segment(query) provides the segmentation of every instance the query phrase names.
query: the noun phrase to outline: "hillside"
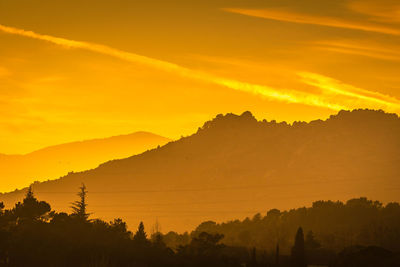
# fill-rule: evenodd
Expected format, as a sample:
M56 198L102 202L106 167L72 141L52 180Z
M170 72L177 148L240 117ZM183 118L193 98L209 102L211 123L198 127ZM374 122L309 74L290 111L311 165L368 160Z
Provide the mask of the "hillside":
M165 144L171 140L151 133L143 132L137 132L132 134L116 136L102 139L95 139L69 143L47 147L24 155L8 155L0 154L0 176L4 178L0 180L0 191L3 192L25 187L35 181L41 181L58 178L72 171L76 172L94 168L100 164L111 159L119 159L128 157Z
M52 208L68 210L71 202L76 199L75 193L82 181L86 184L89 191L89 209L95 216L110 219L115 216L122 216L132 228L142 219L148 227L158 219L163 230L190 230L200 222L211 219L217 221L250 216L257 212L265 213L272 208L284 209L309 205L318 199L345 200L355 197L364 196L386 202L400 200L400 120L397 115L371 110L357 110L350 112L344 110L324 121L297 122L292 125L256 120L249 111L239 116L234 114L218 115L214 120L207 122L193 135L129 158L107 162L92 170L70 174L58 180L34 184L34 190L39 198L54 204ZM1 200L8 206L23 197L23 190L1 195Z

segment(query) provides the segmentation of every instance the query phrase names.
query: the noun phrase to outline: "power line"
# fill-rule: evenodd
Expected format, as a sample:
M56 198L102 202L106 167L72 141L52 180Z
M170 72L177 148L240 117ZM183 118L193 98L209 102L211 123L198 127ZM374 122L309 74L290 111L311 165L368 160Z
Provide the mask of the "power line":
M283 184L270 184L266 185L264 184L241 186L221 187L199 188L166 189L152 190L124 190L102 191L89 191L89 194L98 194L131 193L161 193L192 192L203 192L210 191L233 190L242 190L258 188L269 188L278 187L293 186L297 186L313 184L326 184L326 181L305 181L303 182L294 182ZM42 194L76 194L76 191L35 191L35 193ZM334 180L335 183L339 181L344 182L351 182L354 180L348 179L343 179L339 180Z

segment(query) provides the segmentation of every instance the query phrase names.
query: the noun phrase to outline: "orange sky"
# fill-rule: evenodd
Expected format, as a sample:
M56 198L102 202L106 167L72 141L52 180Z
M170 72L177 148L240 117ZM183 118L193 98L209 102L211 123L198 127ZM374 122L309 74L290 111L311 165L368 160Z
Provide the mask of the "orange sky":
M324 118L342 108L380 108L390 112L400 113L400 3L396 0L348 0L323 1L317 0L238 0L150 1L60 0L56 1L0 0L0 153L25 153L45 146L77 140L116 135L143 130L174 138L193 133L205 121L219 113L251 111L259 118L293 121Z

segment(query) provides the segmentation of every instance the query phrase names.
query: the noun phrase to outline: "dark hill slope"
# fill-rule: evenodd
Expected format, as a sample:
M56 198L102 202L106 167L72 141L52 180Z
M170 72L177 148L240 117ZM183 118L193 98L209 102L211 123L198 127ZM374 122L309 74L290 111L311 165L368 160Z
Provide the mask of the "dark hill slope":
M288 208L302 206L320 199L345 200L349 198L363 196L384 201L400 201L400 120L397 115L368 110L356 110L351 112L343 111L327 120L292 124L258 121L248 111L239 116L231 114L219 115L213 120L208 122L195 134L150 151L126 159L110 161L93 170L68 175L58 180L35 184L34 189L39 197L50 202L57 209L66 209L75 198L74 194L81 182L85 182L89 190L89 209L97 216L105 218L124 217L132 227L142 218L149 226L157 219L165 230L186 230L207 219L222 220L246 216L273 208ZM8 204L22 197L21 192L14 192L1 197Z

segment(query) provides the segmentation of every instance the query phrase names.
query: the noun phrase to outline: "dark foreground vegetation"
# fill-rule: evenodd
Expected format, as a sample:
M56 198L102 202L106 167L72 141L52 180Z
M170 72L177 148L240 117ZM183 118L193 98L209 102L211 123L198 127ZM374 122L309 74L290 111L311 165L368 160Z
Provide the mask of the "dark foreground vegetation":
M73 203L71 214L54 212L48 203L36 199L30 188L23 201L18 203L11 209L4 209L4 205L0 202L0 266L126 266L247 266L251 267L266 266L289 266L304 267L308 265L329 266L400 266L400 257L398 253L400 246L400 207L398 203L390 203L384 207L378 202L369 201L363 198L349 201L345 204L338 202L315 202L313 207L282 212L272 209L264 218L259 214L250 219L219 224L212 222L205 222L190 234L186 233L181 235L173 232L164 235L157 231L148 237L141 222L135 234L127 230L127 225L120 218L108 223L99 219L91 219L87 209L86 196L87 192L83 184L78 194L79 200ZM305 235L301 226L305 226L308 231ZM350 244L342 239L351 240ZM310 230L315 230L316 235Z

